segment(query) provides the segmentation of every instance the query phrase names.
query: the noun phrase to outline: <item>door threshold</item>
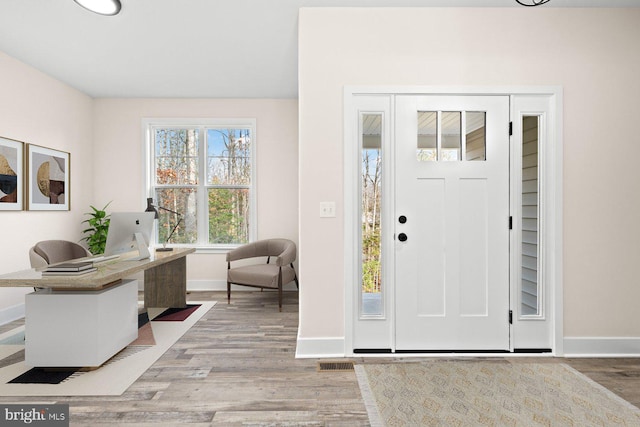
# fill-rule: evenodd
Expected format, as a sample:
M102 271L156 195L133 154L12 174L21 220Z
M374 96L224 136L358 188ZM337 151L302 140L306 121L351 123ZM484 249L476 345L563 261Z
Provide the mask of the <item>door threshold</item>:
M513 351L507 350L404 350L378 349L354 349L352 353L365 357L387 356L388 357L398 356L403 357L454 357L458 356L471 357L531 357L535 356L546 357L553 357L554 355L552 350L548 348L536 348L534 349L514 349Z
M471 353L480 354L484 354L488 353L493 354L498 353L503 354L508 353L512 353L508 350L492 350L487 350L396 350L395 353L402 353L400 354L412 353L433 354L433 353L462 354L473 354Z

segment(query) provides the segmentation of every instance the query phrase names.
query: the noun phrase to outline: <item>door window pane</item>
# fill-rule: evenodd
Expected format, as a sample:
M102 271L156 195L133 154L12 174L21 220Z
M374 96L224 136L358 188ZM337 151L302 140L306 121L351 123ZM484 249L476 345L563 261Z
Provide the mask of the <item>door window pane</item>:
M361 315L374 316L383 314L382 293L381 240L382 186L382 114L362 114L362 120L361 198L362 202L361 257L362 261L361 280Z
M417 147L417 159L422 162L427 161L438 161L437 142L437 112L418 112Z
M538 172L539 120L538 116L524 116L522 123L523 132L522 139L522 224L521 295L521 314L527 316L540 315L540 284L538 280L539 251L538 240L539 211L538 206L539 195L538 190Z
M465 161L486 161L486 112L466 112L466 126L465 133L466 137L465 154Z
M458 161L460 157L461 137L461 112L442 112L442 123L441 146L442 148L440 161Z

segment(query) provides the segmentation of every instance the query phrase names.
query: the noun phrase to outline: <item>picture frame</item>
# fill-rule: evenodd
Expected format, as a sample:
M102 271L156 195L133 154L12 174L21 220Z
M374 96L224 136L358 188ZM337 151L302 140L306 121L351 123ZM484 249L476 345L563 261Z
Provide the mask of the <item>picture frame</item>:
M27 144L26 155L26 173L27 181L26 186L27 210L39 210L66 211L70 210L70 153L52 149L32 144Z
M16 140L0 137L0 211L19 211L24 209L24 184L25 180L24 163L24 143Z

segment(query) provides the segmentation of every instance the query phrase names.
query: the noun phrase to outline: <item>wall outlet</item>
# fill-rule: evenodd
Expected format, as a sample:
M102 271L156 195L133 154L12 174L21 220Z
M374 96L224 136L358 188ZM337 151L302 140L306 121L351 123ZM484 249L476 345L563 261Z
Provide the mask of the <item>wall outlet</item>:
M323 218L336 217L336 207L335 202L321 202L320 205L320 217Z

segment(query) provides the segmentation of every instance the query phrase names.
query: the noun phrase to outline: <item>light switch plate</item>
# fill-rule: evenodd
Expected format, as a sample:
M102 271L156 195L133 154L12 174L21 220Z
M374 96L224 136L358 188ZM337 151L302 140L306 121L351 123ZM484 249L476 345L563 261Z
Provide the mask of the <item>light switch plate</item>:
M320 217L323 218L336 217L336 207L335 202L320 202Z

